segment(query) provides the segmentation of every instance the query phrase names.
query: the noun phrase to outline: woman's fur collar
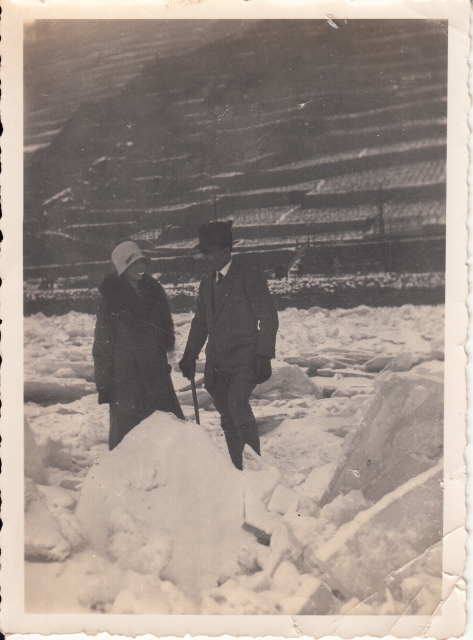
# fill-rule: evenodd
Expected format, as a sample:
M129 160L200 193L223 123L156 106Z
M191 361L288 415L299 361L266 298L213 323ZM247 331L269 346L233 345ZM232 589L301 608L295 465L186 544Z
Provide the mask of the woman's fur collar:
M121 311L136 312L141 297L146 307L152 306L161 296L162 289L157 281L146 273L140 283L140 288L142 296L138 296L128 281L122 276L117 276L117 274L110 274L106 276L99 289L101 293L110 306L111 310L117 312Z
M165 292L161 285L151 275L145 274L140 282L140 295L137 295L133 288L125 278L116 274L110 274L105 277L99 289L107 304L109 316L113 324L120 319L127 324L130 330L139 332L143 329L141 323L135 320L141 320L156 327L159 331L163 343L167 351L173 351L175 340L173 322Z

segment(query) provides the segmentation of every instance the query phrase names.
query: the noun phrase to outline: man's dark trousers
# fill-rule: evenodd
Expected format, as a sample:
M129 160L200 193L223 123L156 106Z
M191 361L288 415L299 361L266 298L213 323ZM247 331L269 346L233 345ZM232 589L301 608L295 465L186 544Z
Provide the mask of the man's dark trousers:
M214 374L213 384L209 391L215 406L221 417L221 425L224 432L230 456L235 467L242 470L242 453L246 443L260 456L260 441L256 421L249 402L251 394L257 383L255 372L248 367L237 373L225 373L216 368Z
M246 442L256 453L260 452L258 432L249 401L256 384L256 356L265 356L270 359L275 357L275 345L278 326L278 316L264 274L242 256L237 255L232 257L230 268L218 287L215 283L215 274L208 273L200 284L195 313L185 349L196 359L206 341L205 387L214 399L214 403L221 416L221 421L228 445L231 458L237 468L242 469L242 451Z

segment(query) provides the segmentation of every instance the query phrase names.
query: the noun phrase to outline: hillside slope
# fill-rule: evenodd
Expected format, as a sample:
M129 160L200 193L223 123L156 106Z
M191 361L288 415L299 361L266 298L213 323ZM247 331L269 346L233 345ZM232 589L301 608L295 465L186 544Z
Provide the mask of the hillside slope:
M107 260L112 245L131 236L146 241L151 256L166 246L189 246L201 222L215 218L233 218L246 243L302 237L333 242L379 236L379 210L381 201L385 218L383 233L398 235L437 233L445 222L445 189L447 42L444 25L427 21L350 21L335 30L324 21L252 21L226 31L206 23L200 33L203 46L184 48L182 37L166 54L146 63L139 74L128 80L118 94L82 102L47 145L27 157L25 172L25 259L28 265Z

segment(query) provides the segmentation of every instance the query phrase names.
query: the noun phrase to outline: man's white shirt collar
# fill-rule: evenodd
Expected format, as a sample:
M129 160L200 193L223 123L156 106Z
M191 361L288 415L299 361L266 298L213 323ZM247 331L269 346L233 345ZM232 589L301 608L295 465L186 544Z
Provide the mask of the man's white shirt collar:
M223 277L226 276L231 265L232 259L230 259L230 261L222 268L218 271L216 272L215 277L216 282L218 282L218 276L219 272Z

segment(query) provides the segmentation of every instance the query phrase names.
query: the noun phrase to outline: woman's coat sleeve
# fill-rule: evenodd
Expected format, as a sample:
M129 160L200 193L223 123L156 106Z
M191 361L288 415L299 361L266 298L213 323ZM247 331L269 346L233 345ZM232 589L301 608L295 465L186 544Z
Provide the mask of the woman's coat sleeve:
M160 325L159 329L161 333L161 339L167 352L174 351L175 343L174 324L168 300L164 289L160 283L157 283L157 296L159 308L160 321Z
M106 302L102 298L98 310L94 336L93 352L94 364L95 382L97 389L104 389L112 387L113 374L112 343L111 329L106 310Z
M208 337L208 329L203 296L203 280L200 285L195 314L192 321L186 347L186 351L189 351L198 356Z

